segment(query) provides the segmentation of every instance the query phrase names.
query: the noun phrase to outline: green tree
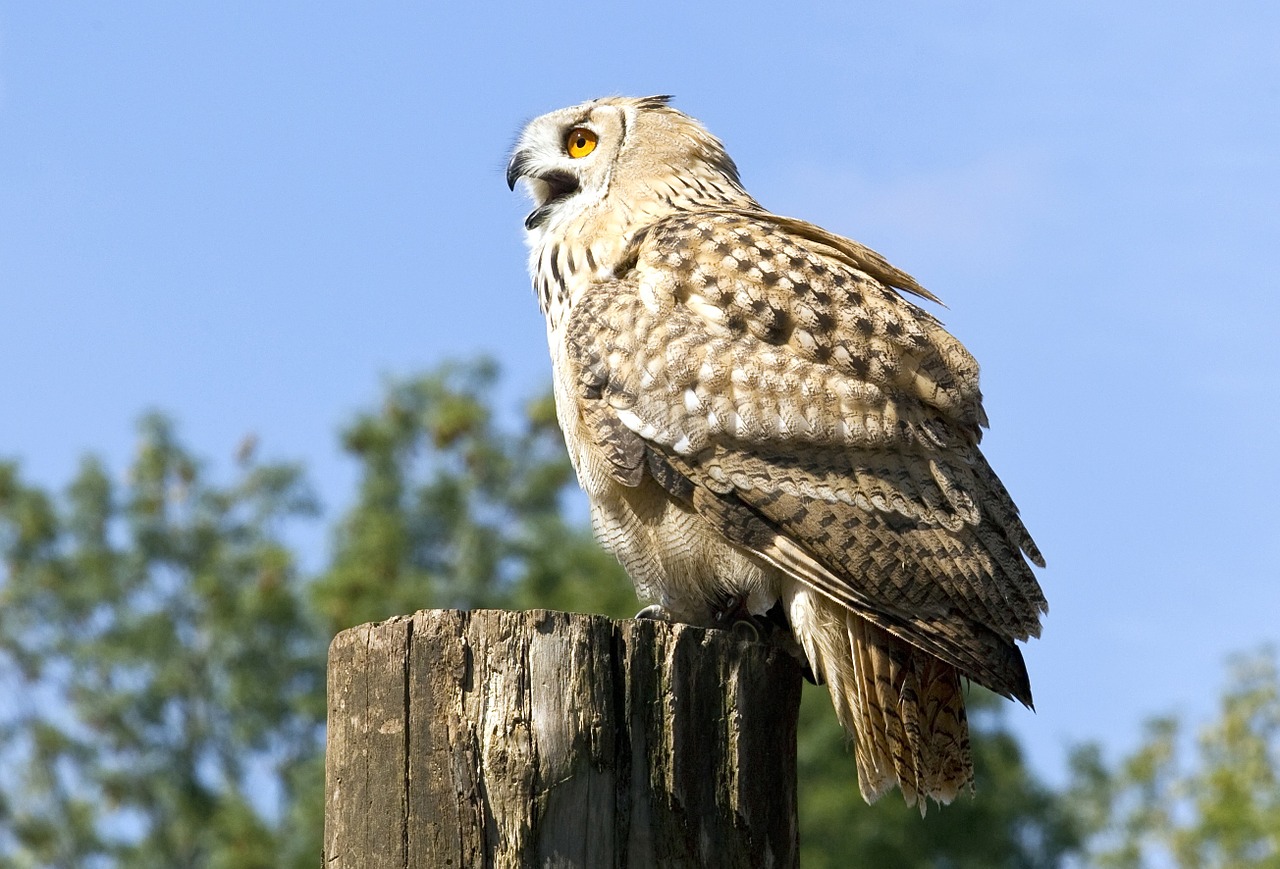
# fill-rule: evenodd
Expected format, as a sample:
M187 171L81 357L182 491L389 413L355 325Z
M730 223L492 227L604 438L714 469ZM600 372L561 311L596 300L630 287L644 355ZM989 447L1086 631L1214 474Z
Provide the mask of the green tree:
M1142 745L1114 767L1107 765L1098 745L1083 746L1074 753L1072 799L1089 834L1087 851L1092 865L1125 869L1172 864L1190 869L1280 867L1280 681L1274 649L1232 660L1228 687L1221 699L1218 717L1198 734L1188 766L1184 723L1172 715L1149 720Z
M86 460L64 499L55 499L23 483L12 464L0 465L0 551L5 569L0 594L0 659L10 703L0 726L0 754L6 761L0 817L0 853L15 866L245 867L290 865L292 806L316 799L287 774L320 752L323 705L323 637L309 617L292 555L281 537L286 521L316 512L297 467L243 464L231 486L215 487L161 416L143 420L138 455L123 486L115 484L97 460ZM265 782L279 791L271 806L253 796ZM314 840L305 846L306 866L315 862Z
M548 396L529 402L514 425L499 425L493 404L498 368L489 360L447 364L421 377L391 384L377 410L362 412L342 434L343 448L358 462L360 479L357 501L338 524L333 564L315 584L316 602L334 630L431 607L535 607L622 614L636 611L635 597L618 563L595 545L585 524L568 519L565 499L576 485Z

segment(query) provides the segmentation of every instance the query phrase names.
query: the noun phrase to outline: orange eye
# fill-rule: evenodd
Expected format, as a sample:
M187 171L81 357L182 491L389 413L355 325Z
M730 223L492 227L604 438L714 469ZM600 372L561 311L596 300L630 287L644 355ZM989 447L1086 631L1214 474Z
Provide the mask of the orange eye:
M593 152L598 142L597 134L588 129L580 127L572 129L566 139L566 150L569 156L575 159L585 157Z

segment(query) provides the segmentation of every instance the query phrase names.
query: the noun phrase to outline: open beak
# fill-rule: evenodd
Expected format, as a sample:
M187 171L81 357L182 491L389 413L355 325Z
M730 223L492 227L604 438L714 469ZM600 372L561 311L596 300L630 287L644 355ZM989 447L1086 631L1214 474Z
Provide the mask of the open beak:
M513 154L507 168L506 178L509 189L513 190L517 182L523 178L529 182L529 190L534 200L535 208L525 219L525 228L531 230L542 224L558 202L577 192L579 185L578 179L573 174L557 169L537 170L535 158L529 149L520 149Z

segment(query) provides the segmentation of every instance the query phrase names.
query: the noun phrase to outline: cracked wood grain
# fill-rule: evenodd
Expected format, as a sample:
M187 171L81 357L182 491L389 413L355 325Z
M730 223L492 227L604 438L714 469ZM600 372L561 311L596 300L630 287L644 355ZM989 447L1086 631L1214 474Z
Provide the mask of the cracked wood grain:
M800 672L785 651L724 632L651 621L613 621L603 617L544 611L424 611L373 625L363 625L338 634L330 648L324 858L326 867L451 867L781 867L796 867L795 734Z

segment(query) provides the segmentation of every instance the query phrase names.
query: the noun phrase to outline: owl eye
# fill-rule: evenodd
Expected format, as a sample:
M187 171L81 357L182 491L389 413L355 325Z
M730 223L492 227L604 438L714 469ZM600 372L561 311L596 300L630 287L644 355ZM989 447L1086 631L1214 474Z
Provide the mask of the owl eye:
M570 157L576 159L584 157L593 152L598 142L597 134L588 129L579 127L570 131L566 139L566 151Z

